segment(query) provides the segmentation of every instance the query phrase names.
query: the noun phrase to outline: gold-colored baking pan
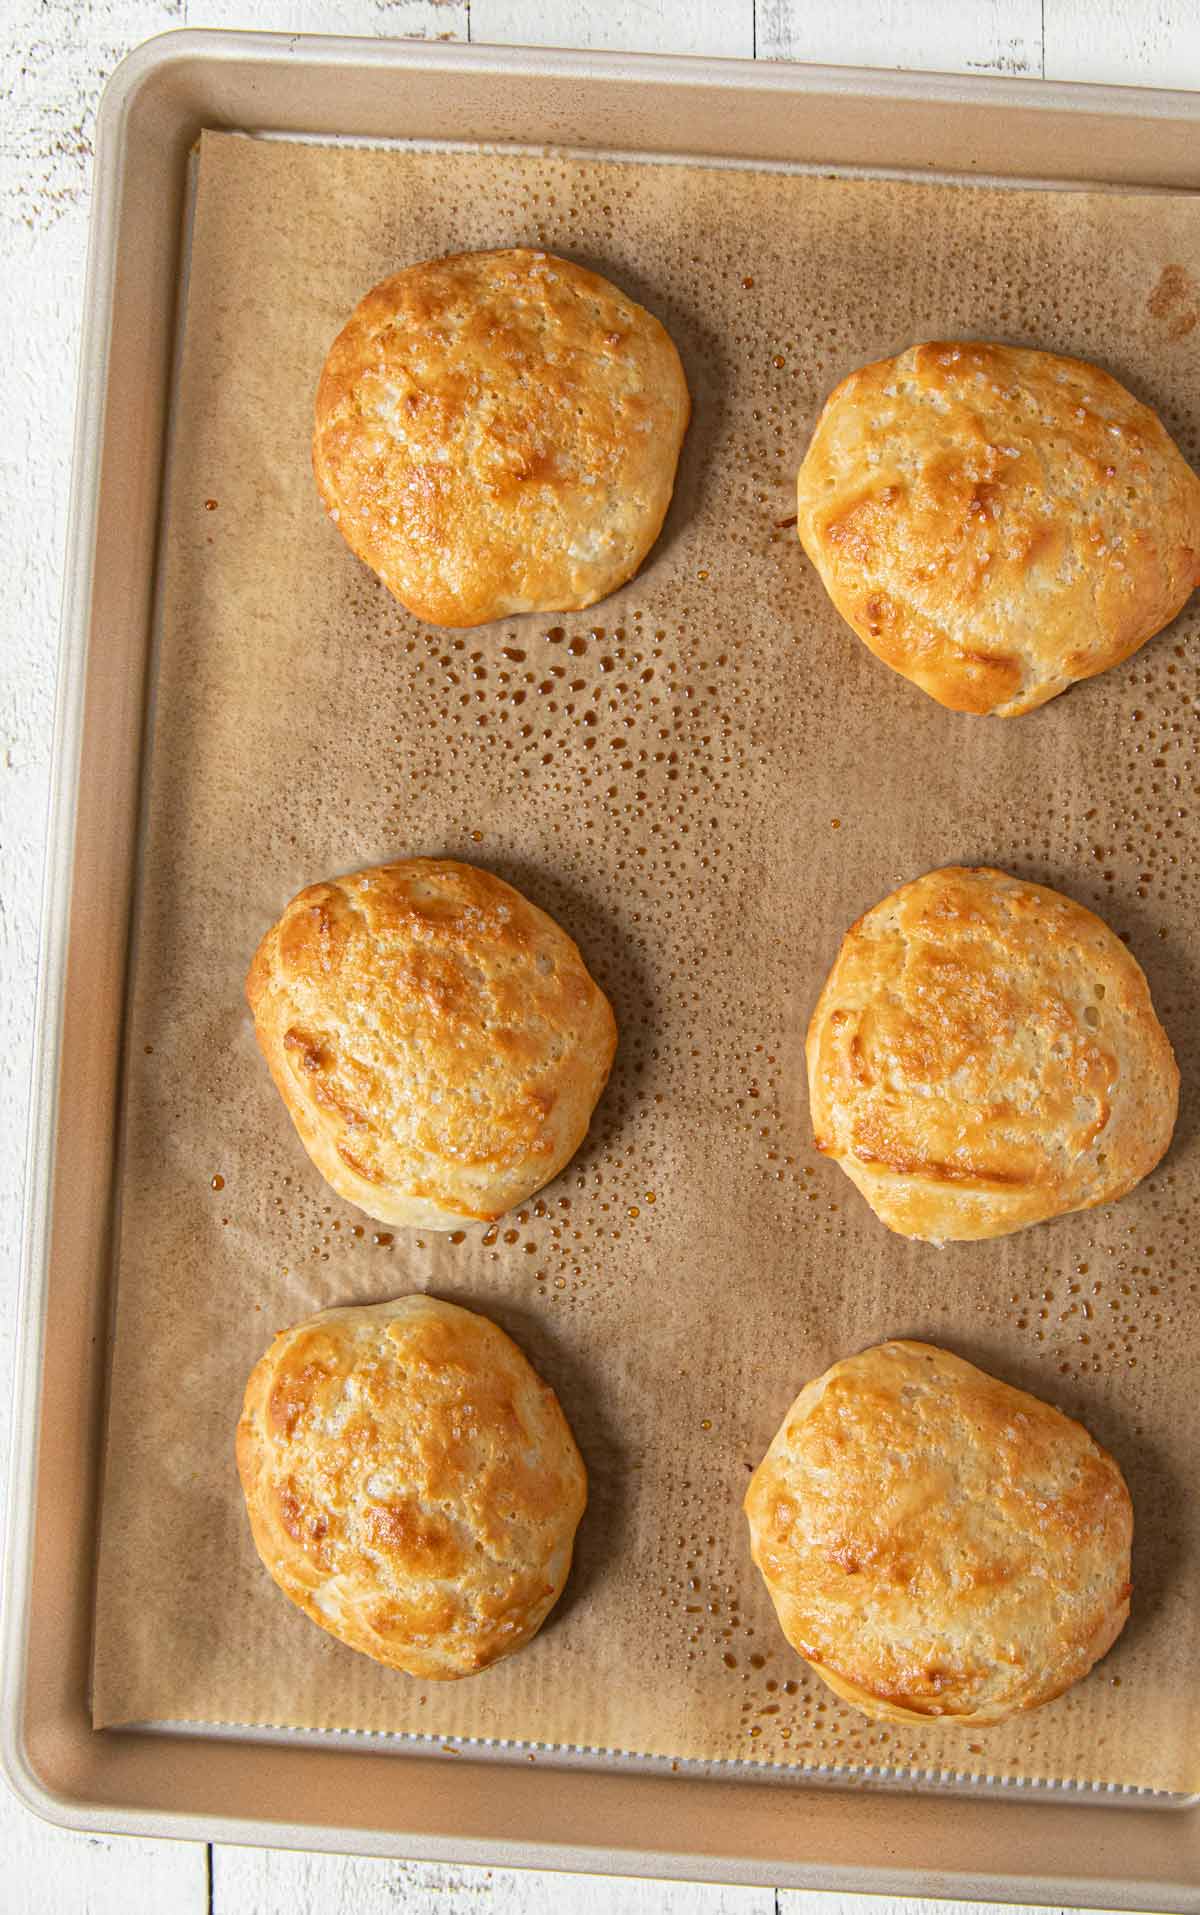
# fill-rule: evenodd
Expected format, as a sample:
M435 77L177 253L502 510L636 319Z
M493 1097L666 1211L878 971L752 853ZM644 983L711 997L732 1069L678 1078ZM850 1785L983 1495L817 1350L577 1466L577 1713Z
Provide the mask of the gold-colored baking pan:
M139 857L139 809L153 659L158 538L180 300L186 274L189 156L203 128L345 140L553 147L628 159L696 158L738 166L1191 192L1200 188L1200 100L1185 94L684 60L191 32L166 36L134 52L111 80L101 111L67 570L28 1191L2 1655L3 1764L18 1793L37 1812L74 1827L441 1859L1094 1907L1200 1909L1200 1803L1130 1790L826 1776L547 1750L469 1749L451 1764L413 1739L161 1726L93 1732L88 1687L129 939Z

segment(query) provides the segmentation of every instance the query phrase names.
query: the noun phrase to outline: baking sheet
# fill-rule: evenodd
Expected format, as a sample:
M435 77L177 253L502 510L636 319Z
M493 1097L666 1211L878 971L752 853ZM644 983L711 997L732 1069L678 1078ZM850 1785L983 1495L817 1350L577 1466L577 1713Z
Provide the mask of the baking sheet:
M1185 199L849 183L690 167L316 147L204 136L169 504L164 608L130 1033L116 1325L97 1608L94 1720L190 1720L494 1737L717 1759L962 1771L1192 1789L1195 1513L1183 1495L1195 1446L1188 1235L1196 1196L1191 835L1193 668L1188 614L1128 665L1013 725L952 717L876 664L830 611L789 530L794 470L824 392L851 366L924 336L997 335L1099 359L1152 404L1197 459L1197 206ZM748 1556L739 1506L746 1478L799 1385L838 1355L891 1333L932 1337L1080 1415L1126 1468L1138 1516L1134 1620L1089 1682L1023 1724L982 1732L870 1726L835 1700L786 1649ZM679 343L697 403L674 508L644 575L591 613L446 635L418 625L356 564L317 506L307 459L311 395L327 344L362 290L400 263L459 247L540 243L598 266L659 313ZM933 1249L892 1239L809 1143L801 1045L809 1010L846 924L898 882L949 860L986 860L1061 885L1129 935L1181 1060L1185 1103L1171 1156L1125 1203L994 1244ZM615 1002L623 1036L614 1078L580 1159L525 1212L452 1243L379 1231L328 1193L303 1156L255 1052L240 989L249 953L288 895L315 877L410 851L473 857L517 883L569 927ZM246 1373L276 1327L332 1302L377 1300L416 1287L489 1311L556 1385L590 1467L592 1496L568 1593L532 1649L469 1683L437 1687L385 1672L326 1638L279 1597L254 1558L232 1466L232 1434Z

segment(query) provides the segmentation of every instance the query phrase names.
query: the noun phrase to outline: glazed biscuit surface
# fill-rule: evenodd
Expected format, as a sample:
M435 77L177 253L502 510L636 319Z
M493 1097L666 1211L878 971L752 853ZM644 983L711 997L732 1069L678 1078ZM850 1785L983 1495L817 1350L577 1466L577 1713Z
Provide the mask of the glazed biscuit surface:
M411 1675L437 1680L471 1675L525 1645L540 1627L567 1580L575 1532L586 1502L586 1472L558 1400L503 1331L483 1316L416 1294L383 1304L330 1310L280 1333L250 1376L236 1436L237 1463L257 1552L276 1583L312 1620L350 1647Z
M834 1691L877 1719L990 1723L1053 1699L1085 1674L1118 1636L1129 1611L1132 1507L1120 1469L1081 1426L1051 1406L928 1344L895 1340L838 1363L800 1392L751 1482L745 1500L752 1550L788 1640Z
M494 1220L562 1170L582 1142L615 1055L616 1031L612 1010L567 933L513 888L486 871L450 860L412 858L311 886L296 896L259 945L245 985L259 1045L294 1124L314 1163L336 1192L381 1222L443 1230L469 1219Z
M839 613L878 657L950 709L1014 717L1126 658L1177 615L1200 580L1200 483L1154 413L1097 366L1035 350L964 342L923 344L851 374L831 393L818 422L798 479L798 534Z
M678 352L660 322L595 272L544 253L515 249L453 256L410 266L375 287L361 302L330 349L316 397L313 461L319 493L351 548L415 616L441 626L468 627L523 612L581 610L617 588L636 572L662 528L691 404Z
M1118 937L1092 913L1054 890L989 869L948 867L911 882L869 911L848 933L815 1007L807 1038L810 1109L817 1148L838 1161L884 1223L897 1233L934 1242L992 1237L1125 1195L1162 1157L1173 1135L1180 1075L1140 967Z

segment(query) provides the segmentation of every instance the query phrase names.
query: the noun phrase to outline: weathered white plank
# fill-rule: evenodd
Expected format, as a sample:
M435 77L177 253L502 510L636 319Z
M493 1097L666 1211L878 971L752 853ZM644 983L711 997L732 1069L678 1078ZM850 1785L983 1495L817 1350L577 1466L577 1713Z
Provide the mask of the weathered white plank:
M228 28L264 31L465 40L468 36L468 0L343 0L335 7L330 0L183 0L188 27Z
M470 0L471 39L477 43L597 48L752 58L754 48L754 0Z
M1191 89L1200 88L1200 13L1195 0L1045 0L1045 71L1047 78Z
M936 71L1041 74L1041 0L757 0L757 56L810 62Z
M209 1908L206 1848L201 1844L145 1841L116 1837L98 1838L52 1829L27 1813L5 1787L0 1784L0 1853L3 1857L3 1874L0 1878L0 1907L9 1915L206 1915Z
M349 1909L359 1915L481 1915L775 1915L775 1891L768 1889L649 1882L644 1880L392 1862L222 1847L214 1850L213 1915L330 1915ZM899 1915L874 1901L869 1915Z
M761 1888L712 1886L618 1878L399 1863L221 1847L214 1851L213 1915L329 1915L352 1909L359 1915L501 1915L1034 1915L1007 1905L902 1900Z

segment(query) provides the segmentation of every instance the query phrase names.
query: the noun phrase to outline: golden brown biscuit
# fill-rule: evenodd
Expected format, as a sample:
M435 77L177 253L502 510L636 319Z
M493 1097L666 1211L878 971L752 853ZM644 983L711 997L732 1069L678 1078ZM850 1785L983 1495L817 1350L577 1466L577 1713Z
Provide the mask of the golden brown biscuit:
M571 939L547 915L491 873L449 860L412 858L308 887L294 898L258 947L245 984L260 1047L305 1148L334 1190L381 1222L438 1230L468 1219L495 1219L553 1178L578 1150L611 1067L616 1041L614 1014Z
M1083 1427L1056 1409L927 1343L894 1340L837 1363L799 1393L749 1486L745 1500L753 1558L764 1577L785 1636L831 1688L875 1719L988 1724L1051 1700L1083 1676L1114 1642L1129 1613L1132 1507L1120 1469Z
M837 610L878 657L950 709L1010 716L1025 712L1126 658L1176 616L1200 579L1200 483L1156 417L1109 375L1087 363L1038 351L964 342L922 344L851 374L830 394L798 477L798 533Z
M429 1296L413 1295L374 1306L331 1309L280 1333L250 1375L236 1441L237 1462L256 1548L275 1582L310 1618L350 1647L412 1675L440 1681L474 1673L525 1645L539 1629L566 1583L575 1533L586 1503L586 1472L558 1400L503 1331L486 1318Z
M611 593L635 573L658 536L670 499L691 403L678 352L659 321L601 277L577 265L541 252L515 249L454 256L410 266L368 292L330 349L317 392L312 462L322 499L352 549L415 616L446 627L469 627L518 613L578 610Z
M817 1148L836 1159L887 1227L901 1234L935 1242L996 1237L1066 1212L1105 1203L1126 1194L1160 1160L1171 1140L1180 1080L1170 1043L1155 1014L1145 976L1123 943L1091 912L1051 889L992 870L951 867L929 873L880 902L849 930L813 1014L807 1040L810 1107Z

